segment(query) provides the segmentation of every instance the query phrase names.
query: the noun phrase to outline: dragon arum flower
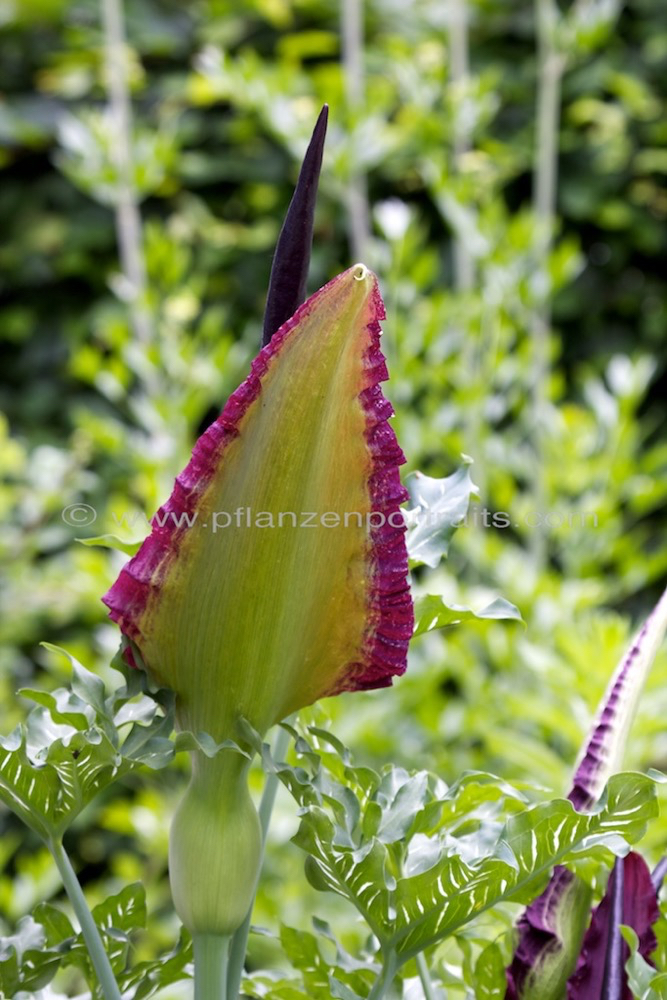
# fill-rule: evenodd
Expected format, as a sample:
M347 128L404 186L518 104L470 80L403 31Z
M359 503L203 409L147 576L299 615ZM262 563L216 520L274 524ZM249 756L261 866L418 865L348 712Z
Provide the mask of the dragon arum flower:
M217 741L239 738L238 722L243 716L260 734L299 708L339 692L383 687L404 671L413 622L401 504L407 497L397 471L404 458L388 419L394 413L378 385L388 374L380 348L380 321L385 315L375 276L361 263L336 277L302 304L261 350L248 377L195 446L190 463L177 478L172 495L153 520L152 532L104 598L112 617L137 650L153 680L176 691L177 723L183 729L209 732ZM255 886L262 842L258 820L247 789L247 758L224 750L211 758L195 752L191 783L173 821L170 840L170 872L175 905L183 922L193 933L227 935L246 917ZM252 515L235 518L238 510Z
M629 987L625 967L630 951L620 932L621 924L630 927L637 934L638 953L648 962L658 943L653 928L660 916L658 895L664 874L664 862L651 874L643 858L637 852L631 852L624 858L616 858L603 899L593 912L590 925L583 940L575 971L567 982L567 1000L632 1000L633 994Z
M568 1000L625 1000L629 996L625 966L627 951L619 930L620 924L629 924L640 936L640 954L646 959L655 946L651 927L658 915L656 895L665 873L661 863L652 880L641 857L633 853L615 863L605 898L597 908L590 927L592 891L581 878L565 866L557 865L545 890L526 909L517 923L517 947L506 973L507 983L506 1000L562 1000L567 990ZM598 716L584 745L568 798L577 812L593 809L609 777L620 768L637 705L650 669L667 630L667 589L620 661L600 705Z

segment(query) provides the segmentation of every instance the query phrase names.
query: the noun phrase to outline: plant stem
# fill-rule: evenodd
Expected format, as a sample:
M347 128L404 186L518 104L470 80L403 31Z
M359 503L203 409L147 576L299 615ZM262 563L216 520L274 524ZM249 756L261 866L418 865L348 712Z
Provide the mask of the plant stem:
M244 922L235 933L232 938L229 956L227 983L228 996L229 1000L236 1000L240 991L240 987L245 961L253 907L251 906ZM265 846L279 781L278 776L274 773L267 775L258 812L262 834L263 851ZM272 753L274 758L278 761L284 757L288 748L290 736L286 730L280 727L276 737Z
M105 1000L121 1000L121 995L98 929L96 925L73 867L61 842L51 841L48 845L59 871L66 891L80 925L92 964L98 978Z
M416 957L416 963L419 977L424 994L425 1000L436 1000L435 992L430 979L430 975L424 954L421 952Z
M226 936L210 934L194 934L193 939L194 962L195 968L195 981L194 1000L227 1000L227 967L230 937Z
M127 79L126 47L122 0L100 0L105 40L109 107L113 128L111 152L117 174L115 213L118 244L122 271L128 287L130 317L137 340L145 344L151 337L150 319L144 302L146 281L141 219L134 186L131 132L131 107Z
M396 957L393 951L388 953L385 957L382 970L369 995L367 1000L383 1000L394 978L397 968Z
M276 773L270 773L267 777L258 811L264 844L265 843L279 783L279 779ZM281 726L278 729L272 753L274 759L278 762L286 755L290 739L290 733Z

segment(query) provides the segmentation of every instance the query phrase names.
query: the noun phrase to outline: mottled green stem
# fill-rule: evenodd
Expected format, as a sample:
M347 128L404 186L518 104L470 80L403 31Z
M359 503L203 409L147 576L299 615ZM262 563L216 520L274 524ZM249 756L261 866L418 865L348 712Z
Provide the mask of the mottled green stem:
M227 986L227 992L228 1000L237 1000L240 990L240 986L244 967L254 902L254 898L243 925L233 935L230 949ZM259 817L262 836L262 860L264 853L266 840L279 782L278 777L274 772L267 776L259 808ZM285 755L289 744L290 734L284 729L279 727L272 753L275 760L279 762Z
M394 979L397 969L396 957L393 951L385 954L382 970L369 995L368 1000L383 1000L387 993Z
M419 953L416 958L416 963L419 977L424 994L425 1000L436 1000L435 991L431 982L429 970L423 953Z
M52 841L48 845L56 864L68 896L80 925L82 934L94 969L99 981L105 1000L121 1000L121 995L100 935L71 862L61 842Z
M230 938L226 936L210 934L195 934L193 938L193 945L195 972L195 979L194 1000L227 1000L227 968Z

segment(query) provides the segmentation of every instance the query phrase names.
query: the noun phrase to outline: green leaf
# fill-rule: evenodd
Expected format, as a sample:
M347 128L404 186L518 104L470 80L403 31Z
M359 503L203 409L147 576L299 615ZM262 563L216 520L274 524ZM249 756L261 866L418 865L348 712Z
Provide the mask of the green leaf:
M426 595L415 599L415 636L434 630L448 627L470 621L508 619L522 621L521 613L517 607L503 598L497 598L486 607L476 612L471 609L456 605L447 605L441 595Z
M195 734L188 731L180 731L174 737L173 744L175 752L191 752L196 750L200 751L210 758L216 756L219 752L228 750L236 752L249 759L249 754L240 748L236 742L230 739L216 742L210 734L202 732Z
M49 708L50 716L57 722L68 722L81 730L95 725L99 726L116 748L119 742L116 726L113 717L113 707L119 694L116 693L108 700L104 681L85 667L65 649L47 642L41 642L42 647L67 659L72 669L72 676L69 688L59 688L49 694L32 689L21 692L26 696ZM77 709L82 718L77 724L76 717ZM72 715L71 719L67 717L68 713Z
M94 728L81 732L54 725L43 713L44 709L35 709L31 715L28 726L20 726L7 738L0 737L0 799L32 829L45 839L59 838L79 813L102 789L130 770L131 763L123 759L104 733Z
M159 994L167 987L176 982L191 979L191 965L193 960L191 936L186 929L182 928L178 942L171 951L154 959L139 963L118 978L122 993L127 993L135 1000L147 1000Z
M363 1000L362 996L351 989L343 983L339 981L336 977L330 976L328 980L330 995L335 1000Z
M360 961L356 959L344 949L325 922L314 919L313 923L318 935L281 925L280 939L284 951L292 966L302 974L304 985L309 996L327 998L336 997L354 1000L368 994L369 985L380 971L380 966L368 960ZM326 948L322 939L326 941Z
M479 853L486 840L477 833L469 847L465 837L476 829L461 823L437 835L433 844L423 835L415 843L413 858L408 844L403 877L397 872L395 850L374 834L366 839L367 827L362 823L352 844L343 843L336 824L321 805L307 804L295 841L309 856L306 873L317 890L325 888L347 898L362 915L384 949L393 949L401 963L454 933L483 912L503 901L527 901L544 886L553 867L581 855L587 856L604 846L621 853L644 833L647 821L657 813L654 783L641 774L614 775L596 812L578 814L567 800L560 799L525 808L511 816L480 858ZM413 809L423 816L424 786L416 775L407 783L399 773L398 781ZM398 817L395 832L418 828L419 819L408 820L409 810L399 809L399 792L383 810ZM485 789L480 782L476 792Z
M625 966L628 976L628 983L634 996L642 1000L662 1000L667 994L667 973L663 971L658 971L645 960L638 950L639 944L638 937L634 929L628 926L621 925L620 930L630 949L630 955Z
M28 688L20 688L17 693L21 696L30 700L48 709L48 714L53 721L80 730L88 729L94 721L94 714L85 703L80 700L72 691L61 689L51 692Z
M387 883L395 883L388 870L389 854L386 846L374 839L355 850L337 846L334 841L335 828L324 812L317 807L311 807L303 819L293 841L310 856L309 881L318 889L326 888L350 900L366 921L371 930L382 943L391 938L392 926L390 915L392 901L391 892L387 887ZM317 872L318 884L313 883L312 872Z
M140 882L123 887L120 892L109 897L92 910L93 919L98 927L115 975L123 992L130 987L138 988L132 993L134 1000L152 996L163 986L182 978L187 978L184 968L191 959L189 937L185 936L171 955L127 969L131 932L144 927L146 923L145 889ZM49 903L41 903L34 909L33 916L40 928L42 940L47 947L42 949L54 965L53 974L58 965L73 966L79 969L93 991L97 988L97 980L83 935L75 931L66 915L58 908Z
M130 556L134 556L138 551L141 546L143 540L132 542L126 541L113 534L105 534L99 536L91 537L77 538L76 541L86 546L102 547L119 551Z
M408 531L406 539L409 557L414 565L425 564L433 568L447 555L450 541L456 530L463 522L468 510L470 495L477 495L477 488L470 479L469 465L465 464L450 476L443 479L435 479L417 472L407 477L406 487L410 496L411 506L406 512Z
M145 674L116 663L128 680L126 684L108 694L103 681L61 648L45 643L45 647L66 657L72 665L72 686L49 692L24 688L21 693L39 705L29 713L26 722L7 737L0 737L0 799L45 840L58 839L87 804L106 787L142 765L155 769L167 766L177 753L198 750L210 757L224 750L249 755L230 739L217 744L209 734L181 732L172 740L174 693L152 688Z
M125 887L117 894L108 898L92 910L94 921L100 929L114 973L118 975L126 966L130 941L129 936L131 931L145 926L146 914L145 889L141 883L135 883ZM85 948L85 944L81 938L81 946Z
M475 965L475 994L476 1000L503 1000L506 994L507 984L505 969L505 962L500 947L493 941L481 952Z
M612 776L596 813L577 813L569 801L559 799L536 805L510 818L490 855L473 864L465 864L456 855L446 857L430 871L410 879L399 880L393 902L400 917L392 934L391 942L403 958L410 957L453 933L475 916L504 900L528 902L540 891L554 866L580 855L587 856L602 846L621 853L643 836L648 820L658 814L654 783L643 775L629 773Z
M389 778L396 774L399 769L393 769L382 782L377 794L381 807L381 818L376 835L382 843L390 844L403 839L413 824L416 816L425 803L428 787L428 774L423 771L411 776L402 771L401 778L405 775L405 780L401 781L395 793L391 792L388 799L382 802Z
M169 952L161 954L155 959L142 961L126 969L131 932L144 927L146 922L145 892L142 884L136 883L125 887L93 909L93 916L101 932L106 951L109 955L122 993L136 1000L148 1000L173 983L191 978L192 944L188 931L182 927L178 942ZM75 931L65 914L50 903L41 903L33 911L34 919L43 927L48 948L42 950L53 967L53 975L59 964L78 967L93 991L96 987L97 981L82 935Z
M243 995L260 1000L329 1000L330 994L323 995L318 991L315 995L304 988L298 983L292 980L280 979L263 971L255 972L244 978L242 983Z
M71 686L73 693L94 709L98 719L109 718L106 700L106 691L104 683L100 678L75 660L72 660L72 675Z
M0 996L13 997L22 990L31 992L43 989L53 978L60 964L61 956L45 946L45 934L43 928L29 915L20 920L15 935L0 938Z
M106 713L105 698L105 687L102 680L86 668L71 654L64 648L49 642L44 641L39 644L45 649L58 654L67 659L72 667L73 673L72 689L85 703L95 707L102 713Z
M49 902L41 902L33 909L33 917L44 929L46 936L46 942L48 946L56 946L76 937L76 932L69 919L63 911Z

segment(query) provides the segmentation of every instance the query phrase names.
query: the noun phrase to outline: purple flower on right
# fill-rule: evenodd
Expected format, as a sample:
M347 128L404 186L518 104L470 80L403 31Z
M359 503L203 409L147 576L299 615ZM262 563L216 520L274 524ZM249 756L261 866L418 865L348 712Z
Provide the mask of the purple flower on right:
M624 858L617 859L612 870L605 895L594 911L590 925L585 935L575 971L567 982L567 1000L587 1000L602 997L612 1000L632 1000L632 993L628 985L625 967L630 951L619 930L621 924L631 927L639 938L638 952L648 961L658 945L653 926L659 917L658 894L664 871L662 865L658 866L654 878L640 854L632 852Z
M659 916L658 895L667 866L667 862L660 862L652 876L641 855L633 852L615 861L603 899L591 914L592 893L588 885L567 867L557 866L545 891L527 907L517 924L518 943L507 974L506 1000L594 1000L632 1000L625 969L630 950L620 932L620 925L630 926L638 936L640 954L648 961L657 944L652 928ZM591 809L599 798L610 775L619 770L636 707L647 676L667 628L667 589L629 647L613 676L575 772L569 798L577 812Z

